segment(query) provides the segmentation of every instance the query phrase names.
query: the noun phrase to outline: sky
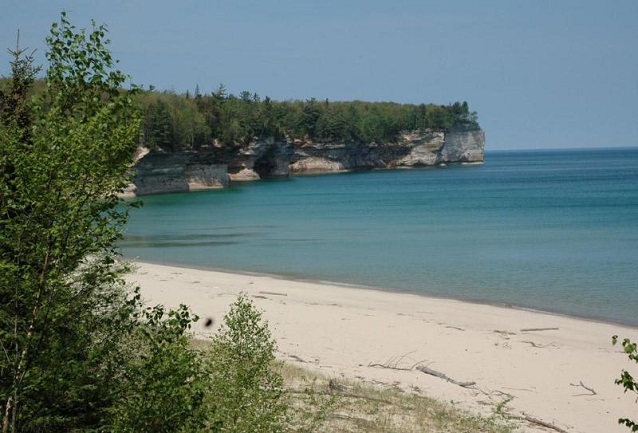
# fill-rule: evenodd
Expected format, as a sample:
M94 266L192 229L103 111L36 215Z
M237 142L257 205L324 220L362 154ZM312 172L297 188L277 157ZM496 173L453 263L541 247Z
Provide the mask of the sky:
M160 90L213 92L222 84L234 94L246 90L278 100L299 99L384 101L446 104L466 100L486 133L486 150L638 146L638 0L290 0L65 0L3 0L0 15L0 43L6 48L15 47L18 29L21 46L36 50L37 62L46 67L44 39L63 9L77 28L91 28L91 19L108 26L113 56L120 60L119 69L131 76L135 84ZM9 54L0 53L0 75L9 75Z

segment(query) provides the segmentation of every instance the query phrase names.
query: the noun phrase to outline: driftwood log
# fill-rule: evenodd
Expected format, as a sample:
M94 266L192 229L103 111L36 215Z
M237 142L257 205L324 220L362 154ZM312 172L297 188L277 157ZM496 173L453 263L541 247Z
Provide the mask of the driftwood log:
M417 365L416 369L426 374L434 376L440 378L458 386L464 387L465 388L470 387L476 384L476 382L472 381L460 382L453 379L443 373L422 365Z
M556 431L560 433L570 433L565 430L551 423L532 417L528 415L522 415L520 416L513 416L511 418L525 421L529 423L547 428Z

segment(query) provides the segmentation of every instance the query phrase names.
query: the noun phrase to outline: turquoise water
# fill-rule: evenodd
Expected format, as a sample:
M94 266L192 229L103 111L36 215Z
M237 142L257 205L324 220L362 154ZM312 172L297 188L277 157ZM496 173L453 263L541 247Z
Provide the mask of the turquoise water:
M638 325L638 148L607 150L488 152L484 166L364 172L306 177L241 184L225 190L144 197L144 208L133 210L122 247L126 256L155 262L276 274L290 277L363 285L430 295L507 304Z

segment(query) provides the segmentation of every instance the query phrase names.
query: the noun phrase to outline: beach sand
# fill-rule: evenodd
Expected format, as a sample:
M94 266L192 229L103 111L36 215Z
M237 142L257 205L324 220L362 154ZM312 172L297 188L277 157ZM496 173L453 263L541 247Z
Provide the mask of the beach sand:
M513 416L530 417L570 432L627 432L628 428L617 425L618 417L638 418L638 404L634 395L626 394L614 382L623 368L638 375L637 369L618 346L611 346L611 335L638 339L638 330L634 328L526 310L322 283L286 280L267 276L230 273L138 263L137 269L128 280L140 286L145 300L151 305L160 303L170 307L186 304L202 318L213 318L215 326L206 329L201 321L194 327L198 335L213 333L237 295L243 291L261 309L278 344L280 359L334 377L341 377L384 386L395 386L453 404L476 413L489 414L500 403L512 397L505 407ZM476 382L472 386L464 387L415 369L415 365L423 365L446 375L457 382ZM534 423L522 422L522 431L552 432Z

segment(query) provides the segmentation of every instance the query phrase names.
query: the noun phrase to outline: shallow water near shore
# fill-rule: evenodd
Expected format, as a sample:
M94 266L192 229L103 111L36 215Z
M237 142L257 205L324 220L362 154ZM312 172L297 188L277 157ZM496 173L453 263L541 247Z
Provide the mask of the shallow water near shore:
M513 305L636 325L638 322L638 148L546 151L487 152L485 165L407 170L387 170L304 177L239 184L224 190L143 197L144 207L133 210L121 248L127 257L162 263L274 274L288 277L339 282L437 296Z

